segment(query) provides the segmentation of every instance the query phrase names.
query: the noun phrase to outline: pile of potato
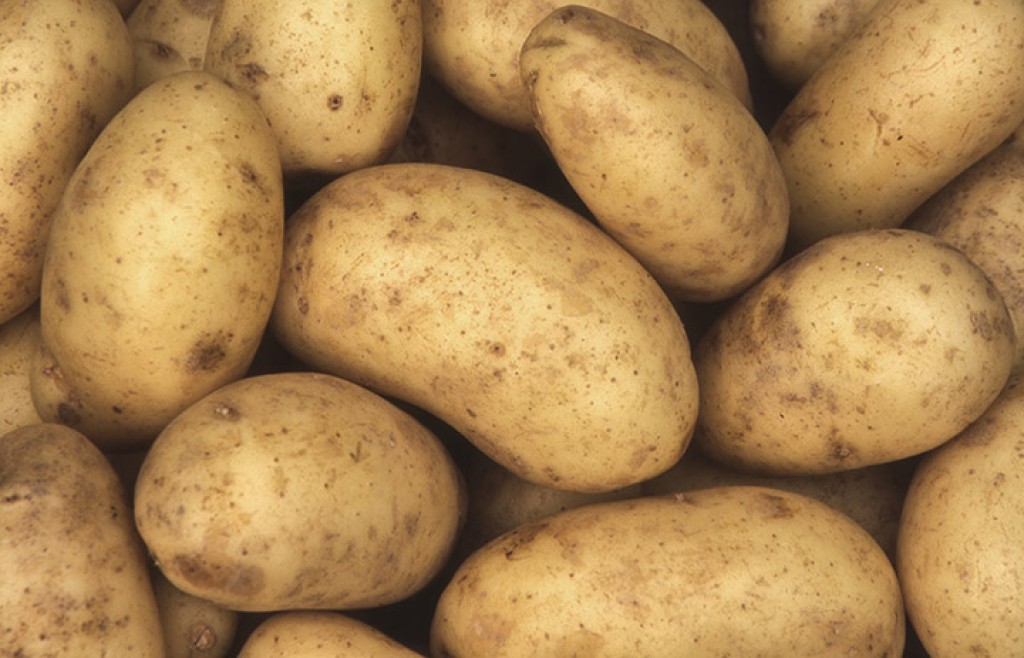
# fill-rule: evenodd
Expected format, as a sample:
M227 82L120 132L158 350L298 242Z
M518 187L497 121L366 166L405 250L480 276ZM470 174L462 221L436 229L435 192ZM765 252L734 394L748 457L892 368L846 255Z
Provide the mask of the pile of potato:
M435 658L547 656L1007 656L1024 654L1024 301L1024 4L1017 0L698 0L270 2L259 0L0 0L0 221L0 656L431 656Z

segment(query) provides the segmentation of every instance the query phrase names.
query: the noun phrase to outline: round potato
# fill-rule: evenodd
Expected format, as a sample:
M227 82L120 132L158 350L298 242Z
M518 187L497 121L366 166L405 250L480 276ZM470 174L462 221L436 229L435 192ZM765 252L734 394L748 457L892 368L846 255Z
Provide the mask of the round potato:
M1017 345L1006 305L983 271L959 251L935 237L903 228L849 233L826 238L782 264L725 311L702 337L694 355L701 391L700 427L694 443L717 461L744 470L777 474L806 474L836 472L896 460L925 452L952 438L984 412L1007 383Z
M335 658L416 658L421 656L369 625L346 615L330 612L295 611L275 614L259 624L244 644L237 658L321 658L327 654Z
M125 21L132 39L135 63L135 88L141 90L156 80L180 71L202 70L204 66L206 47L214 17L220 6L220 0L142 0L132 11Z
M166 650L164 658L221 658L228 656L234 642L239 620L239 613L198 597L185 593L176 587L157 569L151 569L151 576Z
M588 505L519 527L477 551L460 566L438 602L431 638L432 655L447 658L487 656L491 658L530 656L646 657L779 656L902 656L906 623L899 586L891 563L866 532L845 516L818 501L790 492L761 487L720 487L679 494Z
M42 419L74 426L107 451L138 448L148 443L173 416L208 392L245 374L266 328L280 274L284 226L283 186L280 165L266 118L251 99L207 72L181 72L154 83L138 94L109 124L77 167L56 212L46 253L40 304L41 346L31 373L31 396Z
M0 325L0 434L25 426L42 422L32 400L30 381L30 374L35 355L39 347L41 336L38 306L31 306L17 316Z
M409 163L377 166L350 173L325 186L288 219L283 276L270 325L284 347L317 370L330 372L430 412L520 477L545 486L580 491L613 490L639 482L669 468L687 447L696 420L697 388L686 330L666 295L646 270L611 238L577 214L536 191L495 175L443 165Z
M351 609L377 606L400 600L418 591L441 569L451 552L464 517L465 493L461 476L438 438L413 418L380 397L352 383L321 373L299 372L247 377L214 391L178 415L157 437L143 462L135 489L135 518L140 533L161 571L179 590L234 610Z
M785 180L765 133L746 107L691 59L667 43L606 14L580 6L566 6L551 13L529 33L520 56L522 76L529 93L535 124L567 178L600 225L642 263L676 301L718 301L736 296L763 275L779 260L787 236L789 207Z

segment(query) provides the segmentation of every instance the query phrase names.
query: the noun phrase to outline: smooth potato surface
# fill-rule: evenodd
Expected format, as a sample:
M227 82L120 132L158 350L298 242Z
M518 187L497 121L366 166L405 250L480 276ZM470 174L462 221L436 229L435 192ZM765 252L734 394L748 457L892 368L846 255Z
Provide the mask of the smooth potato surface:
M276 614L263 621L254 631L243 646L238 658L321 658L327 651L333 658L415 658L422 655L407 648L369 625L354 618L338 613L297 611Z

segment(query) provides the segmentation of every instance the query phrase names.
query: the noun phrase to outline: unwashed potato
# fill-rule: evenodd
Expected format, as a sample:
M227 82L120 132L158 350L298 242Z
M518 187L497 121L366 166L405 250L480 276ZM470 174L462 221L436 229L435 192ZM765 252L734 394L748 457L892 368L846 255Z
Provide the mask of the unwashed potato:
M462 563L440 598L433 621L431 649L436 658L550 656L620 657L821 656L900 656L905 642L905 619L899 584L890 561L866 532L844 515L813 499L782 490L760 487L719 487L680 494L590 505L567 511L518 528L482 548Z
M340 3L333 0L223 0L208 39L205 68L255 98L268 117L274 131L286 176L314 173L336 175L383 161L401 140L412 115L420 78L423 36L420 0L367 1Z
M162 631L143 549L133 525L131 512L117 476L98 449L81 433L62 425L40 423L20 428L0 436L0 562L4 566L0 584L0 655L13 657L30 656L122 656L164 658Z
M28 425L42 422L32 400L30 384L30 371L41 337L38 307L33 305L15 317L0 325L0 434Z
M234 610L262 612L298 609L352 609L382 605L406 598L424 586L441 568L451 552L464 517L465 493L462 478L439 439L413 418L375 394L342 379L318 373L300 372L247 377L214 391L178 415L157 437L142 464L135 490L135 518L140 534L165 577L182 591Z
M789 210L786 183L767 137L748 109L726 88L676 48L605 13L571 4L552 12L529 33L520 56L522 76L528 91L535 123L566 177L601 226L650 271L674 300L708 302L735 297L768 271L780 258L787 235Z
M536 23L565 3L552 0L531 0L511 3L504 0L423 0L424 18L424 66L459 100L478 113L496 123L524 132L532 132L534 127L528 95L520 76L519 52L524 41ZM712 11L699 0L590 0L577 3L613 16L675 46L727 87L748 107L752 104L744 63L728 32Z
M250 98L207 72L180 72L151 85L132 99L95 141L71 178L56 212L44 263L40 313L42 343L31 373L32 399L42 419L74 426L107 451L143 447L182 409L213 389L244 374L264 333L279 279L284 227L283 186L280 165L266 118Z
M45 247L54 211L77 164L101 129L132 96L133 64L131 42L123 20L110 0L35 0L31 2L4 2L0 14L0 67L4 71L0 97L0 177L4 191L0 201L0 324L16 316L38 300Z
M898 541L897 566L905 597L908 616L929 655L935 658L967 656L1014 656L1024 654L1024 521L1024 440L1024 382L1016 375L990 409L960 435L926 456L916 470L907 495Z
M414 658L422 656L369 625L346 615L330 612L295 611L278 613L263 621L253 632L243 646L237 658L321 658L328 656L335 658Z
M791 206L790 237L794 248L800 249L826 236L859 229L899 227L915 209L965 169L1003 142L1024 120L1024 4L1018 0L880 0L860 29L840 46L795 95L769 133L788 183Z
M204 66L206 47L214 17L220 7L220 0L142 0L125 20L133 43L135 66L135 88L140 90L158 79L179 71L202 70Z
M1007 306L982 270L958 250L933 236L901 228L847 233L826 238L786 261L724 311L700 340L694 355L701 393L700 428L693 443L715 460L742 470L776 474L808 474L835 472L917 456L949 440L982 414L1006 384L1017 346Z
M611 238L568 208L529 188L492 174L442 165L409 163L376 166L350 173L323 187L288 220L284 269L270 326L283 346L312 367L344 377L431 413L520 477L545 486L591 492L618 489L659 474L676 461L688 445L696 417L697 389L686 331L664 292L645 269Z
M198 597L185 593L169 582L159 569L151 569L151 579L159 613L166 651L164 658L222 658L229 655L238 626L239 613Z

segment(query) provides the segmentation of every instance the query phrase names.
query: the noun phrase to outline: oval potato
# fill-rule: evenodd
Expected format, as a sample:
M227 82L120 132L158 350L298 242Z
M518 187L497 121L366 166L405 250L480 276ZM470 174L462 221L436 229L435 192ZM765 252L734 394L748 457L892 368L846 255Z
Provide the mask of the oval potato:
M274 614L260 623L249 637L238 654L238 658L321 658L328 654L334 658L416 658L422 655L404 646L368 624L346 615L330 612L293 611Z

